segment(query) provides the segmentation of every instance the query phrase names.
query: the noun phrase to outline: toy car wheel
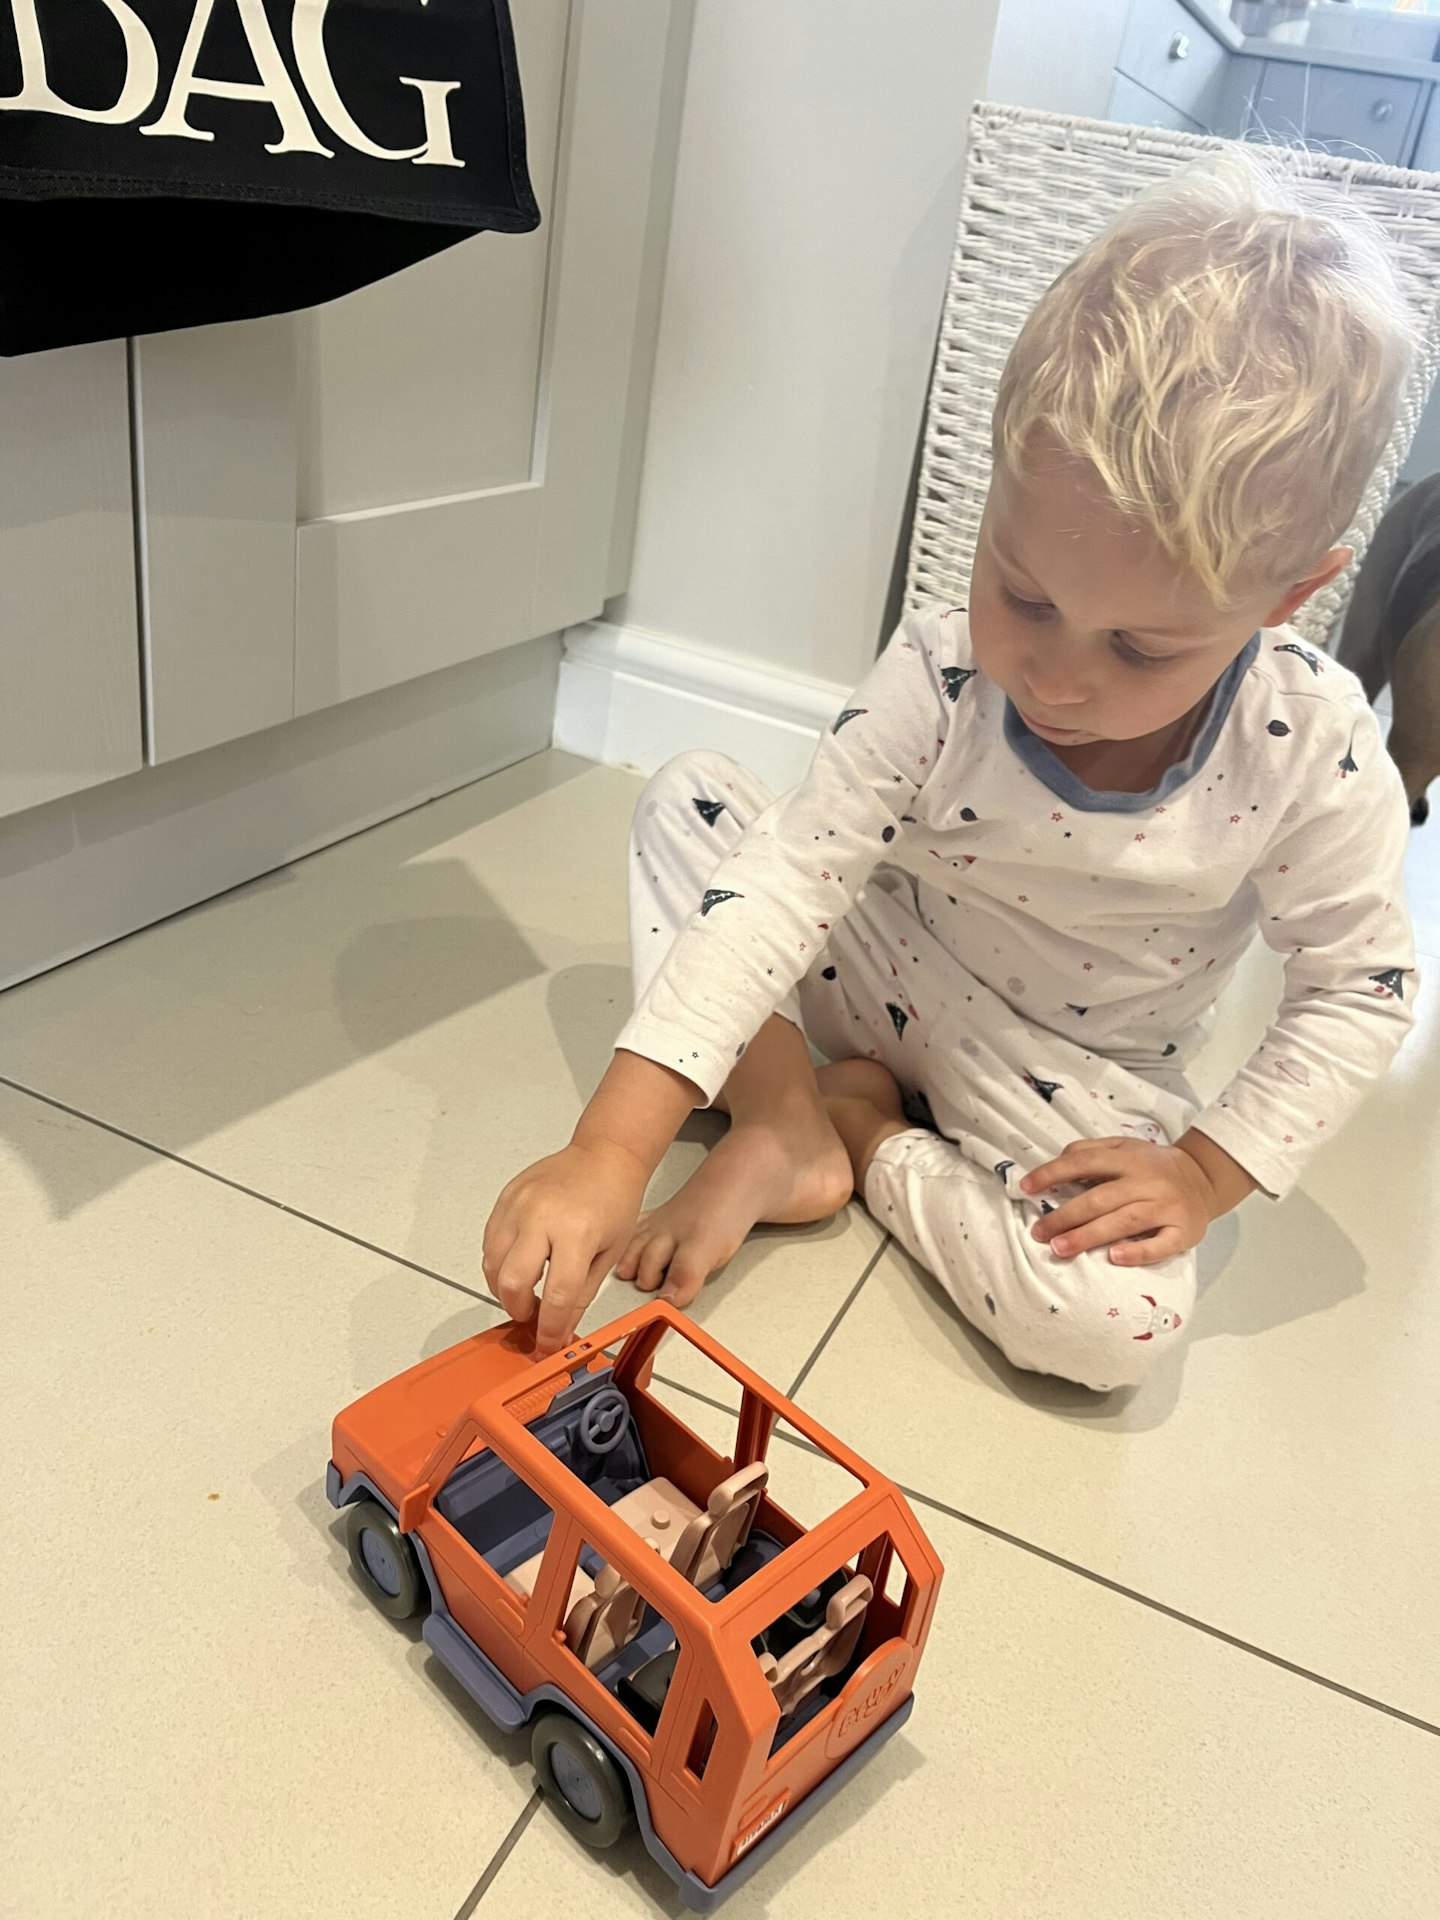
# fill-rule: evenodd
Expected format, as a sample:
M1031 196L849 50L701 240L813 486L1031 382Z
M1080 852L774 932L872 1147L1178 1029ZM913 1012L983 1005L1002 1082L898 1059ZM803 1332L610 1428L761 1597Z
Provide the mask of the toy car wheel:
M421 1610L426 1596L426 1588L413 1547L387 1512L375 1502L367 1499L356 1502L346 1510L347 1539L353 1566L377 1607L395 1619L409 1619Z
M564 1712L550 1712L539 1717L532 1732L532 1757L538 1783L569 1828L594 1849L612 1847L631 1827L634 1817L627 1784L615 1760L586 1729Z

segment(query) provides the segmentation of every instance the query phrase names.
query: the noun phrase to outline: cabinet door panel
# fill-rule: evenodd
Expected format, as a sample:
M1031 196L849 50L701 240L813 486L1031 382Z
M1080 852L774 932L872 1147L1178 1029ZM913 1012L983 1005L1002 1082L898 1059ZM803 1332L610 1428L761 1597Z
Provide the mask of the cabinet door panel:
M544 218L535 235L481 235L403 273L309 314L208 331L203 350L177 336L139 342L143 393L190 401L204 432L187 428L183 405L157 404L144 420L150 664L156 692L154 751L157 760L382 688L598 614L606 597L630 407L646 403L632 378L657 165L665 167L662 106L683 79L682 0L660 7L623 0L526 0L514 13L534 185ZM192 613L219 581L225 602L201 634ZM198 523L171 540L165 518L182 510ZM219 671L222 656L248 684L239 690ZM244 480L216 476L242 463Z
M131 493L128 384L124 343L105 343L0 362L0 663L0 814L14 813L136 770L142 763L140 674Z
M1117 72L1106 115L1110 120L1126 125L1146 126L1192 132L1204 132L1204 127L1183 112L1123 75Z
M295 352L292 320L279 317L150 337L135 342L136 438L152 759L165 762L293 717L296 476Z
M1133 8L1117 62L1118 71L1184 115L1176 126L1214 126L1229 53L1178 0L1149 0L1149 4Z

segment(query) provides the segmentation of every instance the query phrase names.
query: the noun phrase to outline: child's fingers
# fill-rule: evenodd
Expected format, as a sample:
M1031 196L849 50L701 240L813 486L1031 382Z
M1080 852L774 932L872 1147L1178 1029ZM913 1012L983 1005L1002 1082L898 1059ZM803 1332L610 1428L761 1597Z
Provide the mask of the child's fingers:
M1060 1238L1124 1207L1136 1205L1144 1199L1144 1194L1135 1181L1116 1178L1089 1187L1034 1223L1030 1228L1031 1237L1041 1244L1053 1244Z
M1086 1225L1058 1237L1050 1242L1050 1250L1060 1257L1068 1259L1146 1233L1161 1224L1156 1218L1153 1208L1141 1201L1106 1212Z
M1112 1263L1129 1267L1144 1267L1156 1265L1187 1250L1187 1242L1179 1230L1173 1227L1165 1227L1143 1237L1123 1240L1111 1247L1109 1256Z
M535 1295L549 1250L547 1236L533 1231L516 1236L496 1271L494 1282L495 1295L501 1306L512 1320L523 1322L530 1320L534 1312Z
M1031 1195L1043 1194L1057 1186L1104 1177L1106 1168L1113 1169L1115 1152L1127 1146L1126 1140L1117 1137L1073 1142L1059 1157L1025 1175L1019 1183L1022 1191Z
M562 1349L572 1338L579 1320L589 1302L588 1282L593 1263L587 1251L572 1244L562 1244L552 1248L538 1314L536 1348L537 1357L545 1357Z
M516 1239L516 1231L510 1226L496 1227L494 1215L487 1226L482 1244L482 1270L487 1284L494 1293L502 1266Z

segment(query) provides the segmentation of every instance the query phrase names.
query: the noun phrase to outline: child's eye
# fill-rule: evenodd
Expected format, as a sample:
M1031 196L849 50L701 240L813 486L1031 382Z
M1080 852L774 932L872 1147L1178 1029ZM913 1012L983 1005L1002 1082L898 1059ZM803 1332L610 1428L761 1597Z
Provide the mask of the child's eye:
M1025 600L1006 587L1002 589L1004 598L1008 606L1025 619L1037 622L1044 621L1055 611L1050 603Z
M1128 664L1144 667L1154 667L1164 664L1164 657L1147 654L1135 648L1123 633L1117 633L1113 636L1114 642L1114 650L1118 656Z

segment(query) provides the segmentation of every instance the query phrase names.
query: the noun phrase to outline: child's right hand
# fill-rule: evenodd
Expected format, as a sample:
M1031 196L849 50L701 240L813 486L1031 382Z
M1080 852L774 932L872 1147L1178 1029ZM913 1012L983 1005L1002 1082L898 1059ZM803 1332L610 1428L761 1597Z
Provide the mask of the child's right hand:
M517 1322L528 1322L536 1313L536 1292L545 1276L537 1323L537 1358L559 1352L573 1339L577 1325L634 1232L650 1171L634 1153L610 1140L574 1143L527 1168L503 1189L483 1235L483 1270L488 1284L506 1312Z

